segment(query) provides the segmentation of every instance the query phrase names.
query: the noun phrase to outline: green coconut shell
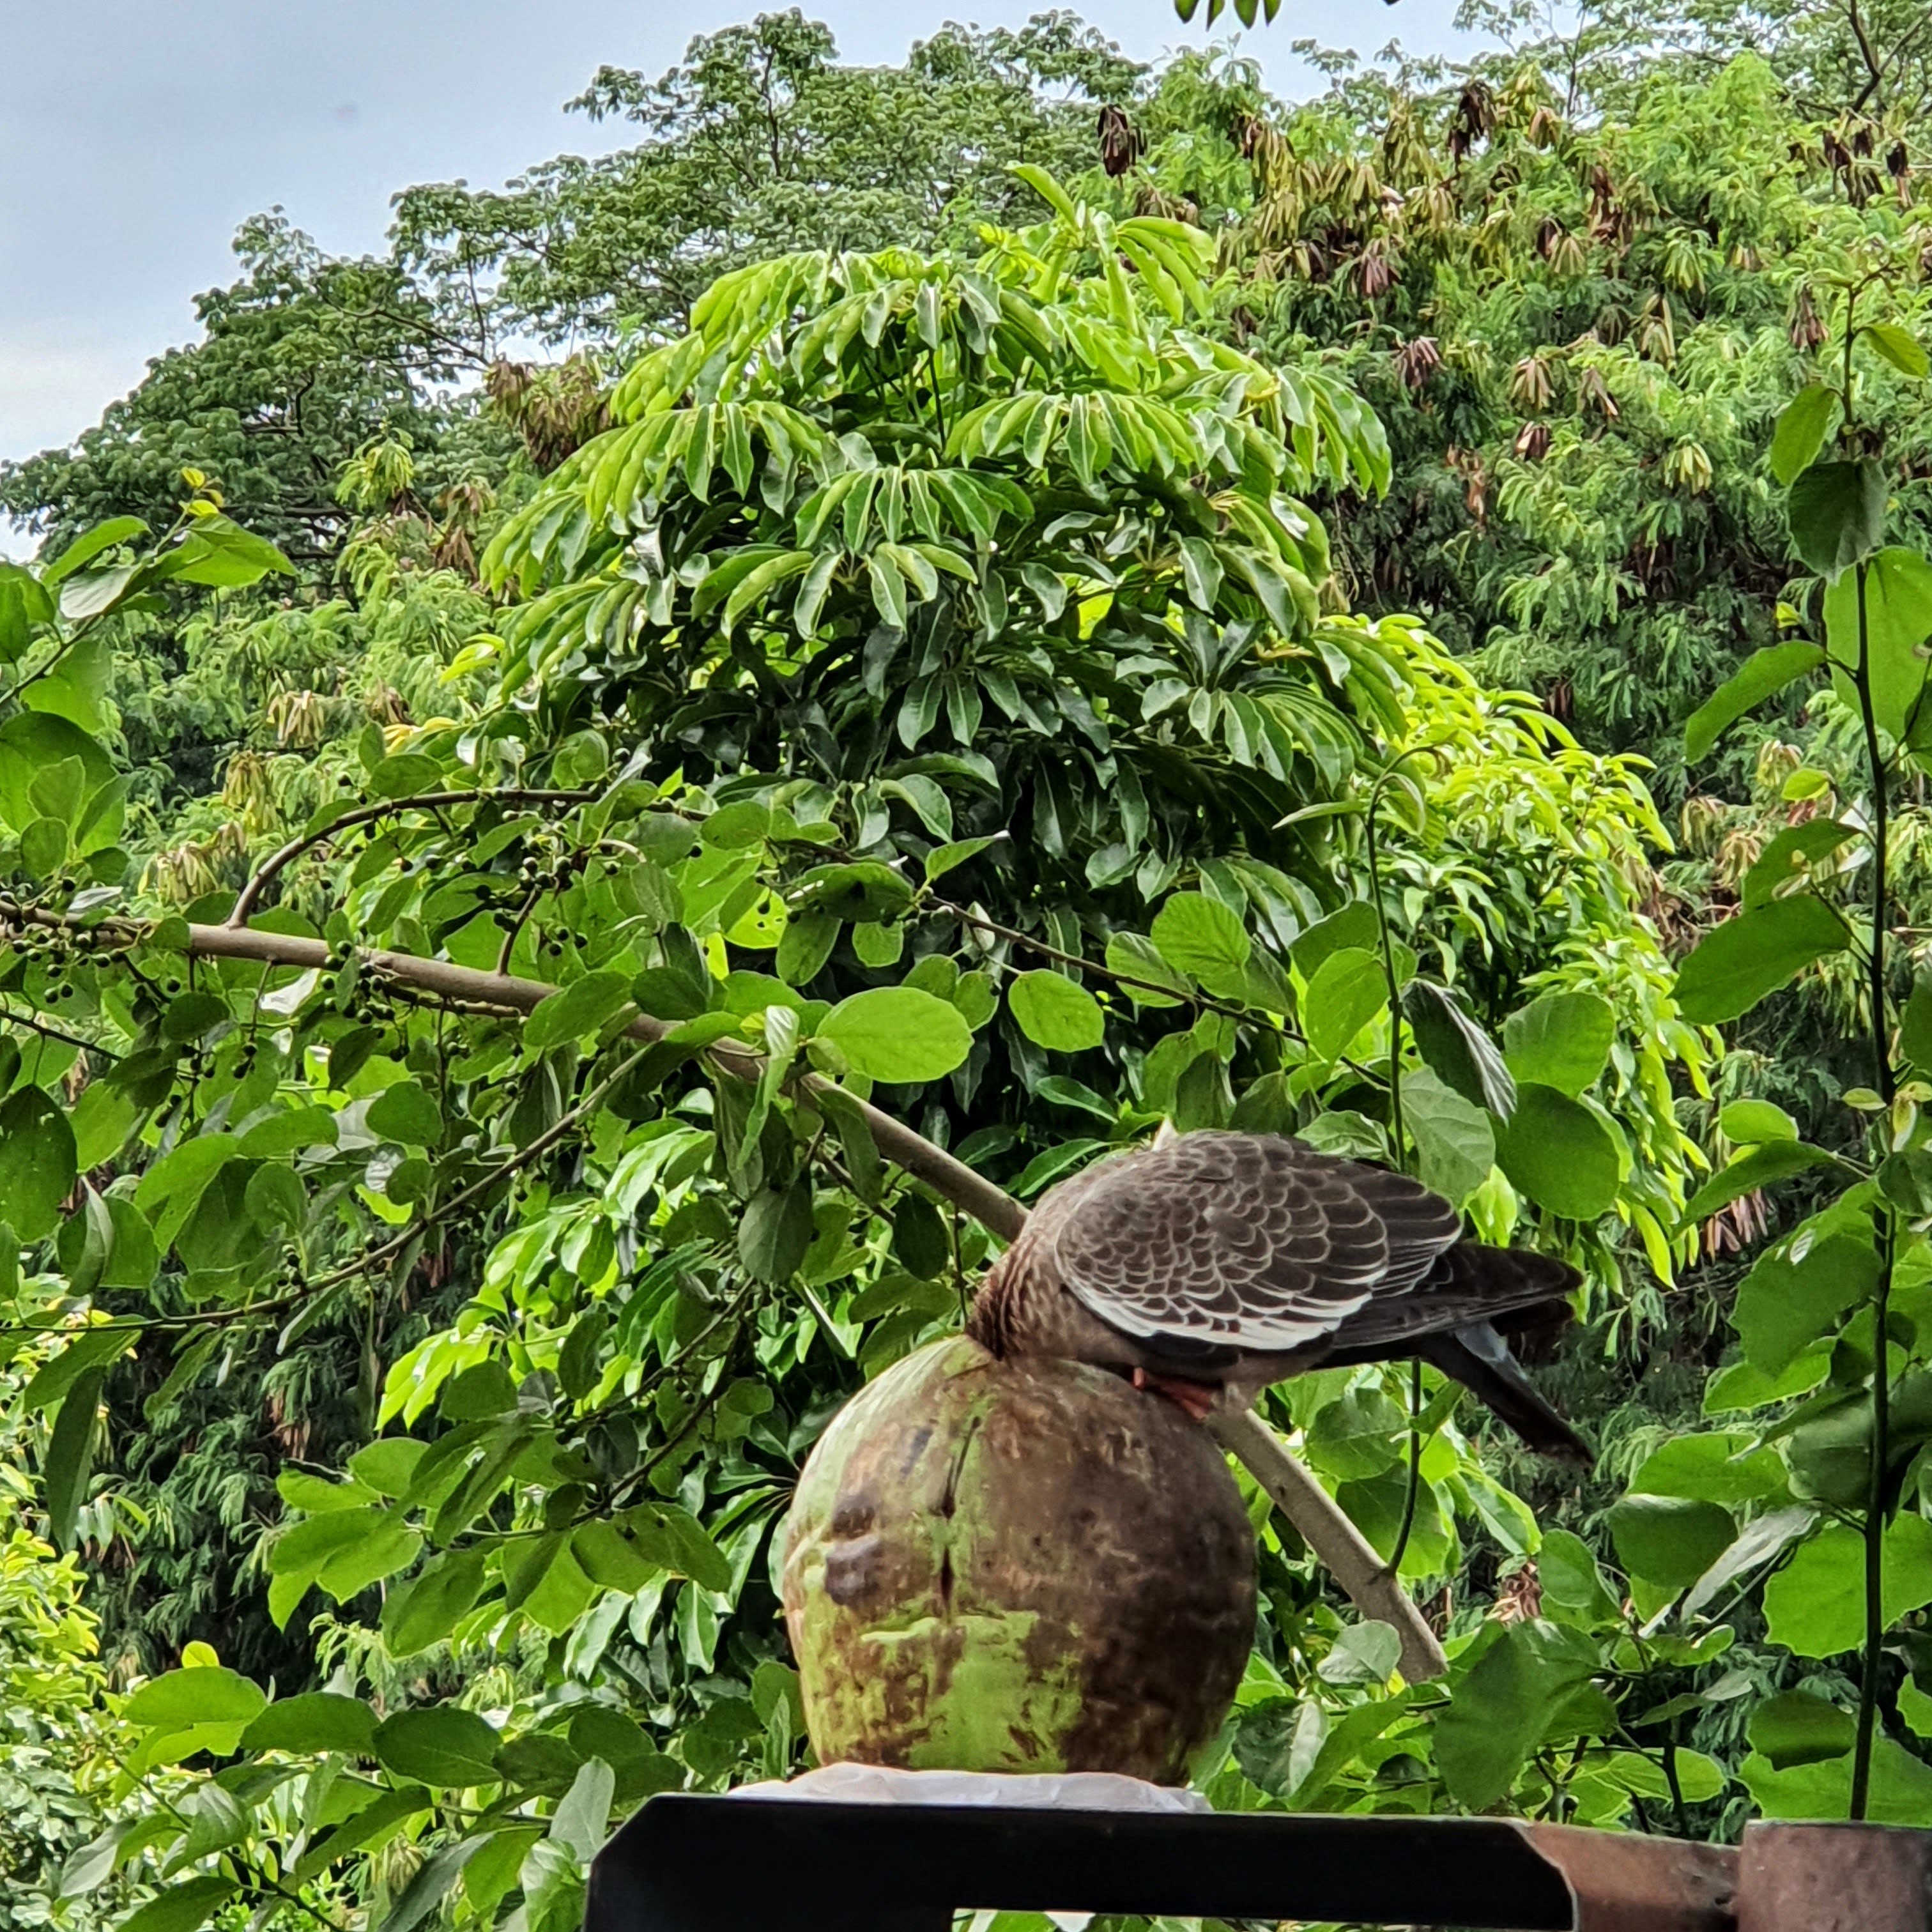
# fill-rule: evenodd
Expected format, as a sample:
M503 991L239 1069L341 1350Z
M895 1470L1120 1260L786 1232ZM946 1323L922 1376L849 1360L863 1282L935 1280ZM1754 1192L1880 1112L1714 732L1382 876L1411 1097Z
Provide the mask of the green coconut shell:
M1237 1486L1212 1438L1172 1403L1100 1368L1053 1360L1000 1361L962 1337L930 1345L893 1366L836 1416L805 1465L787 1526L782 1594L810 1736L820 1761L998 1772L1108 1772L1176 1785L1218 1732L1232 1705L1252 1643L1256 1597L1254 1538Z

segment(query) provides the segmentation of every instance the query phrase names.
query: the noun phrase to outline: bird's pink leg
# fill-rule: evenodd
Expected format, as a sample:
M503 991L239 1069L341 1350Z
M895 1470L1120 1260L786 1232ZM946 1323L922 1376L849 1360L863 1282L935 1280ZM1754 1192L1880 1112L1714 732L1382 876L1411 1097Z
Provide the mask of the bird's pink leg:
M1137 1366L1133 1370L1131 1381L1136 1388L1150 1390L1171 1400L1196 1422L1204 1422L1215 1406L1222 1391L1217 1388L1156 1372Z

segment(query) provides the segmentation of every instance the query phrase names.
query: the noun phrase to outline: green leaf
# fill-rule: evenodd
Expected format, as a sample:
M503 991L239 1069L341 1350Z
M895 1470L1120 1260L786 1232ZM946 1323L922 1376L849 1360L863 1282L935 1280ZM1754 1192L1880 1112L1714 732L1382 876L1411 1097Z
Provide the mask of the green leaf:
M1826 653L1816 645L1803 640L1790 640L1760 649L1689 718L1684 729L1686 764L1700 763L1726 728L1768 698L1826 662Z
M1581 1633L1538 1619L1511 1624L1484 1653L1452 1690L1450 1707L1438 1719L1436 1738L1437 1764L1452 1797L1471 1810L1486 1810L1508 1796L1525 1762L1563 1698L1590 1679L1598 1662L1595 1644Z
M568 1792L558 1803L550 1826L549 1837L572 1850L586 1866L604 1846L616 1781L611 1766L594 1757L580 1768Z
M1884 359L1900 372L1913 380L1923 380L1932 374L1932 358L1910 331L1896 324L1880 322L1864 325L1858 332L1863 339Z
M1766 1143L1750 1149L1720 1170L1695 1193L1684 1209L1682 1225L1687 1227L1711 1215L1736 1199L1816 1166L1832 1164L1834 1158L1824 1150L1805 1143L1780 1141Z
M1797 1244L1787 1242L1760 1257L1738 1288L1732 1317L1748 1362L1768 1376L1778 1376L1816 1339L1834 1330L1846 1313L1869 1299L1878 1281L1879 1260L1870 1244L1835 1233L1805 1245L1801 1259L1792 1259Z
M1822 901L1810 893L1800 893L1741 914L1719 926L1694 949L1680 968L1674 994L1682 1017L1694 1024L1714 1024L1738 1018L1816 960L1845 950L1849 942L1844 920Z
M1772 1562L1793 1542L1808 1534L1817 1520L1816 1510L1798 1505L1770 1511L1754 1518L1745 1526L1729 1548L1713 1562L1683 1599L1683 1614L1688 1617L1699 1614L1742 1579Z
M741 1259L756 1280L776 1284L788 1281L803 1262L813 1236L812 1190L808 1184L797 1183L784 1190L765 1190L745 1205L739 1224L738 1244Z
M240 1748L250 1753L272 1750L310 1754L334 1751L369 1755L376 1724L374 1712L362 1700L328 1692L312 1692L279 1700L260 1712L241 1736Z
M818 1036L835 1046L851 1071L885 1084L917 1084L939 1079L963 1064L971 1049L972 1030L955 1005L915 988L901 986L871 989L850 996L836 1006L818 1028Z
M180 581L214 587L245 587L271 573L293 575L293 566L274 545L242 527L225 515L198 518L184 536L178 547L163 557L168 575Z
M1834 1522L1800 1548L1788 1564L1771 1579L1764 1591L1764 1608L1769 1639L1802 1657L1832 1657L1859 1648L1864 1631L1864 1541L1851 1527ZM1884 1534L1881 1599L1883 1620L1888 1629L1909 1612L1932 1601L1932 1523L1913 1512L1900 1516Z
M431 1559L418 1575L386 1596L380 1618L384 1639L392 1655L411 1656L444 1640L480 1599L486 1580L485 1552L477 1548L445 1552Z
M1790 488L1788 514L1792 542L1801 557L1812 570L1830 580L1877 549L1883 536L1886 494L1883 473L1876 460L1868 460L1815 464L1798 477Z
M1739 1774L1760 1814L1766 1819L1814 1822L1849 1820L1852 1760L1850 1755L1777 1772L1761 1754L1753 1754L1740 1766ZM1932 1814L1932 1768L1890 1737L1879 1736L1873 1752L1866 1821L1869 1824L1922 1827Z
M1815 461L1840 406L1836 391L1814 382L1801 390L1779 414L1769 452L1769 466L1775 481L1787 488Z
M714 1541L688 1511L669 1504L644 1504L627 1511L620 1520L626 1533L632 1538L649 1562L688 1579L705 1590L722 1593L730 1588L732 1580L731 1568Z
M1882 730L1918 752L1932 751L1932 706L1927 704L1927 680L1932 667L1924 649L1932 636L1932 562L1916 552L1893 546L1880 550L1865 562L1862 571L1848 571L1828 588L1822 603L1827 647L1833 665L1834 689L1856 713L1859 701L1854 681L1860 660L1859 590L1862 578L1865 613L1864 644L1875 718Z
M208 1724L249 1724L262 1712L268 1702L259 1686L227 1667L212 1665L175 1670L148 1681L132 1693L122 1708L122 1720L142 1728L166 1732Z
M1105 1016L1096 1000L1082 986L1056 970L1034 970L1020 974L1007 986L1007 1000L1015 1019L1030 1040L1048 1050L1072 1052L1088 1050L1100 1045L1105 1036Z
M1190 990L1188 980L1166 960L1150 939L1136 933L1121 932L1109 935L1104 958L1109 970L1122 976L1124 992L1138 1006L1164 1009L1178 1005Z
M1739 1145L1753 1145L1778 1141L1796 1142L1798 1137L1796 1124L1784 1110L1768 1102L1751 1098L1730 1102L1719 1113L1719 1128L1726 1138Z
M1765 847L1745 877L1742 902L1748 910L1780 896L1780 889L1804 881L1808 869L1849 841L1862 836L1858 828L1826 818L1816 818L1780 830Z
M1418 1051L1430 1070L1466 1101L1505 1119L1516 1105L1516 1082L1496 1046L1450 990L1429 980L1415 979L1403 989L1402 1006Z
M1404 1120L1418 1153L1417 1175L1424 1184L1458 1206L1486 1180L1495 1162L1495 1139L1490 1116L1425 1066L1404 1075L1402 1083Z
M21 1399L22 1405L29 1412L37 1412L56 1403L83 1372L117 1361L134 1343L137 1335L124 1328L99 1327L78 1330L64 1348L44 1363L28 1382Z
M1504 1057L1510 1072L1519 1082L1538 1084L1574 1098L1581 1096L1598 1078L1606 1064L1615 1036L1615 1015L1608 1002L1592 992L1575 991L1547 993L1508 1017L1504 1025Z
M1307 983L1302 1003L1301 1022L1310 1049L1321 1060L1330 1062L1340 1058L1364 1028L1383 1011L1387 1004L1388 985L1383 962L1375 952L1346 946L1328 954Z
M491 1726L473 1712L449 1704L402 1711L382 1720L376 1728L371 1743L372 1754L384 1767L398 1776L432 1786L455 1790L492 1784L500 1778L494 1760L500 1738Z
M1306 1435L1306 1450L1310 1460L1327 1473L1342 1480L1360 1480L1376 1475L1394 1466L1402 1453L1406 1437L1406 1418L1387 1395L1372 1388L1350 1389L1317 1412Z
M1567 1219L1593 1221L1614 1205L1621 1184L1621 1164L1615 1140L1601 1120L1582 1102L1550 1086L1526 1082L1519 1086L1517 1108L1496 1133L1496 1162L1514 1186L1536 1203Z
M170 1882L166 1890L145 1904L121 1922L117 1932L198 1932L238 1888L236 1880L218 1875L204 1874Z
M1651 1454L1630 1481L1631 1491L1638 1494L1701 1499L1734 1508L1784 1496L1786 1489L1783 1461L1774 1448L1755 1444L1755 1438L1741 1433L1710 1432L1676 1436Z
M457 1880L477 1853L490 1842L490 1834L482 1833L460 1840L435 1851L416 1870L381 1923L380 1932L412 1932L440 1907Z
M1621 1621L1619 1607L1589 1547L1570 1531L1553 1529L1545 1532L1537 1554L1537 1571L1545 1609L1554 1619L1592 1630L1614 1628Z
M376 1096L364 1118L368 1130L382 1138L426 1148L434 1148L442 1139L443 1121L437 1102L418 1082L405 1079L392 1084Z
M1238 916L1219 901L1198 892L1179 892L1170 896L1153 920L1150 938L1160 956L1172 967L1192 976L1216 995L1240 998L1246 982L1242 974L1252 950L1250 938Z
M1898 1033L1899 1050L1912 1066L1922 1073L1932 1074L1932 976L1922 976L1916 980L1902 1016Z
M47 1513L49 1538L58 1549L72 1548L78 1513L85 1498L92 1467L98 1403L107 1368L103 1364L82 1370L70 1386L56 1416L42 1470L42 1488Z
M367 1444L350 1458L347 1471L355 1482L376 1494L393 1498L404 1496L428 1445L418 1438L403 1437L383 1438Z
M622 972L606 970L590 973L572 982L535 1007L524 1028L524 1043L526 1053L535 1055L568 1040L578 1040L598 1031L630 1002L632 976Z
M1790 1690L1772 1696L1752 1710L1746 1729L1750 1744L1777 1769L1826 1761L1845 1754L1852 1748L1857 1730L1856 1716L1807 1691Z
M8 1224L21 1243L33 1244L52 1232L60 1222L63 1203L73 1190L77 1175L74 1137L67 1115L52 1096L37 1086L21 1087L0 1105L0 1222Z
M1697 1498L1635 1495L1625 1497L1610 1510L1606 1521L1620 1560L1630 1574L1675 1592L1696 1582L1736 1539L1736 1524L1730 1513L1717 1504Z

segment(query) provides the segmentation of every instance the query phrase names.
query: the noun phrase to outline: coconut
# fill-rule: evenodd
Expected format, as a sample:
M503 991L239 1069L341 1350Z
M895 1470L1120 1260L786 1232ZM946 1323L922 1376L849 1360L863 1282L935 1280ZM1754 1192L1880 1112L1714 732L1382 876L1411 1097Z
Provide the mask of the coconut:
M1236 1485L1213 1438L1172 1402L1090 1364L1040 1358L999 1361L969 1339L932 1343L892 1366L835 1417L805 1465L787 1526L782 1595L812 1743L820 1762L1001 1772L1108 1772L1178 1785L1226 1720L1252 1645L1256 1594L1253 1534Z

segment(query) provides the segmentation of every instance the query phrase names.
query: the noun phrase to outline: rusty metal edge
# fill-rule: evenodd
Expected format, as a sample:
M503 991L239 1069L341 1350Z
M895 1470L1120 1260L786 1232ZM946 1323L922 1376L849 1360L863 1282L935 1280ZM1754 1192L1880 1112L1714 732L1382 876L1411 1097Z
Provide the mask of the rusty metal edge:
M1561 1874L1574 1899L1574 1932L1736 1932L1735 1904L1740 1862L1736 1849L1636 1834L1523 1822L1516 1827L1534 1850Z

